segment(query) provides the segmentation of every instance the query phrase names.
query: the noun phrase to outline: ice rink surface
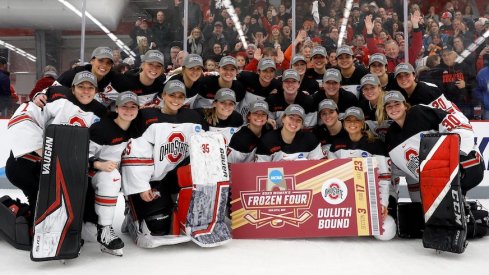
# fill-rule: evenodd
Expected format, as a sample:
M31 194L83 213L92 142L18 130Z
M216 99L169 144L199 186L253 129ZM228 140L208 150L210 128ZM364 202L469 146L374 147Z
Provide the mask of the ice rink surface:
M461 255L444 252L440 254L433 250L423 248L421 240L394 239L390 241L379 241L372 237L352 238L285 239L267 240L234 240L223 246L215 248L202 248L192 243L188 243L152 249L137 248L129 237L120 233L120 228L123 218L123 200L120 196L114 226L116 231L125 241L124 256L118 257L100 252L98 243L87 243L82 247L80 256L63 264L59 261L43 262L34 262L30 260L28 252L14 249L4 240L0 238L0 274L64 274L68 275L123 274L147 275L152 274L195 274L202 275L207 274L224 275L245 274L249 275L282 274L306 275L313 274L360 274L365 275L369 274L384 275L407 274L414 275L433 274L482 275L489 274L489 237L470 241L466 251ZM22 197L20 190L9 190L1 189L0 196ZM489 200L481 200L484 206L489 209Z

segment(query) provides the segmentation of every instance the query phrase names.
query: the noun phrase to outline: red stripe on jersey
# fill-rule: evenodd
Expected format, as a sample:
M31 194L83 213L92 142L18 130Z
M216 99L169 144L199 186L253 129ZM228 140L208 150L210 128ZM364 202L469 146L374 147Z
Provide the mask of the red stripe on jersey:
M480 154L476 153L476 157L472 159L461 162L462 167L464 168L468 168L476 165L480 163Z
M123 159L121 163L124 166L149 166L154 165L154 160L152 159L145 159L135 158L133 159Z
M117 203L117 197L103 197L95 196L95 202L98 203L109 205L116 205Z
M43 159L41 157L31 154L26 154L20 157L23 158L33 162L39 162Z
M8 122L8 128L9 128L14 125L21 122L28 120L32 121L31 117L27 115L23 114L25 115L20 115L13 118Z

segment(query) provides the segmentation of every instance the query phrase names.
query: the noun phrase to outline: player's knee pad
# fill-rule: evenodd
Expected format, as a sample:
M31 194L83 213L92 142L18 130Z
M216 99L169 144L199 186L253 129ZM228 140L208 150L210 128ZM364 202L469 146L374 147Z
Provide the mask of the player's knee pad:
M167 235L170 233L171 229L171 216L169 213L165 214L159 213L160 214L155 214L144 218L144 220L148 229L151 233L151 235L156 236L160 236Z
M102 171L98 171L92 178L92 185L94 189L96 194L106 196L113 196L117 195L121 188L121 176L120 172L116 169L110 172Z
M423 234L424 224L424 215L422 205L421 203L399 203L397 210L397 222L398 236L402 238L422 238Z
M31 231L33 215L29 209L29 205L22 203L18 200L14 200L7 196L0 197L0 221L0 232L9 243L17 249L30 250L31 246Z
M467 238L479 238L483 237L487 235L489 231L489 212L483 208L481 204L477 201L468 201L466 204L466 215L468 215L467 224Z

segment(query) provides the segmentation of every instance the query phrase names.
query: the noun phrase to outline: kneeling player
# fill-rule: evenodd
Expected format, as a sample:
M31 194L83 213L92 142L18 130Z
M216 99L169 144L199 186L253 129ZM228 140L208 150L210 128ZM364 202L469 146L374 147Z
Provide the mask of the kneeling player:
M101 251L120 256L122 256L123 241L115 234L112 225L116 205L118 196L121 186L121 176L119 172L119 165L122 153L126 146L127 142L132 134L131 123L136 117L138 112L139 104L137 95L129 91L118 95L115 110L117 114L117 118L106 118L97 123L93 124L90 128L90 168L91 182L95 192L95 211L98 217L97 232L97 240L101 245Z
M177 80L170 80L166 84L161 96L163 100L163 105L161 109L149 108L141 110L137 118L138 131L141 136L130 140L122 158L122 165L123 191L128 198L129 212L126 216L122 228L122 232L128 232L139 247L152 248L158 246L190 241L189 237L179 235L178 229L172 228L172 217L175 205L172 195L178 194L179 190L176 174L177 167L189 161L188 143L191 134L196 133L207 127L201 115L194 110L182 108L186 97L184 84Z

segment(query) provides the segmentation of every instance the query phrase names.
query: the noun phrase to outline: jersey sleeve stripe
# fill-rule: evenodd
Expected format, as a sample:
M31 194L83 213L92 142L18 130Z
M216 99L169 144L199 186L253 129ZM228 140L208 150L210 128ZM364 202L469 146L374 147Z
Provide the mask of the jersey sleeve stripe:
M25 115L20 115L13 118L8 122L8 129L16 124L20 123L24 121L29 121L34 122L30 116L23 114Z

